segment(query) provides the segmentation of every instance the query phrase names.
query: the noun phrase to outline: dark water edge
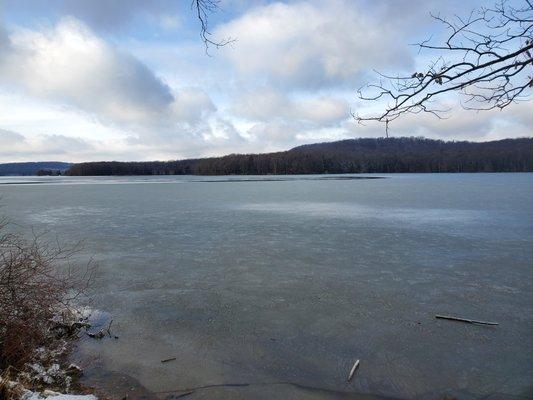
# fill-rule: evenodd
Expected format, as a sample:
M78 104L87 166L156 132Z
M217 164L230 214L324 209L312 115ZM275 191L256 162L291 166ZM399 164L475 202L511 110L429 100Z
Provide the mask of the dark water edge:
M219 399L223 400L244 399L306 399L310 400L319 399L329 400L340 399L367 400L401 400L397 398L316 387L289 382L236 382L218 383L195 387L179 387L178 382L175 390L152 392L143 386L139 381L127 374L113 371L107 371L102 364L95 363L86 369L85 374L79 382L90 389L102 399L113 400L121 400L125 398L133 400L155 400L194 399Z
M155 392L148 389L132 376L123 372L109 370L97 355L89 355L81 350L79 345L96 340L83 336L79 340L70 357L71 361L78 365L82 366L83 374L77 383L89 392L94 394L101 400L172 400L185 398L190 399L219 399L223 400L244 399L256 399L260 400L283 399L332 400L336 399L369 400L401 400L401 398L354 392L347 390L333 390L329 388L311 386L295 382L283 381L253 381L249 382L237 381L206 384L201 386L187 387L179 384L179 377L176 377L176 388L172 390L159 391ZM93 326L89 330L93 331L110 324L112 316L106 312L97 312L96 316L90 320ZM105 337L100 343L104 347L114 340L121 340L117 335L114 339Z
M158 392L152 392L130 375L120 372L106 370L103 364L94 362L85 368L87 368L79 382L102 400L170 400L185 399L196 400L200 399L215 400L228 400L243 399L266 400L278 399L289 400L341 400L345 399L356 400L407 400L407 398L401 398L365 393L361 393L317 387L291 382L230 382L209 384L196 387L179 387L179 377L176 378L176 389ZM444 392L440 391L427 393L415 399L430 400L467 400L479 398L474 394L462 391L452 390ZM484 400L529 400L533 398L533 386L520 395L512 395L496 392L482 398Z

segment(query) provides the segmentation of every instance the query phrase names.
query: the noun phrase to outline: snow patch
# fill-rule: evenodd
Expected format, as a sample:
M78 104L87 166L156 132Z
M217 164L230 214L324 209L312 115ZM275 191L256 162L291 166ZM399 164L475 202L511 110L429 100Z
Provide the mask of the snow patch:
M82 395L64 394L48 390L43 391L42 393L34 392L28 390L22 395L21 400L45 400L43 399L50 400L98 400L94 395Z

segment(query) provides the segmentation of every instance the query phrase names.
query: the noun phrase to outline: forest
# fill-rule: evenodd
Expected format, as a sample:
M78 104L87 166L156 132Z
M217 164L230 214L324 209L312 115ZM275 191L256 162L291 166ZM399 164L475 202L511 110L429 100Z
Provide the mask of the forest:
M14 176L21 175L58 175L64 173L71 165L70 163L50 161L45 161L43 162L29 162L7 163L0 164L0 176L10 175Z
M259 154L233 154L219 157L180 160L172 161L122 162L113 161L91 162L73 164L65 173L69 175L240 175L293 174L391 173L470 172L533 172L533 138L508 139L488 142L446 141L409 137L400 138L362 138L299 146L287 151Z

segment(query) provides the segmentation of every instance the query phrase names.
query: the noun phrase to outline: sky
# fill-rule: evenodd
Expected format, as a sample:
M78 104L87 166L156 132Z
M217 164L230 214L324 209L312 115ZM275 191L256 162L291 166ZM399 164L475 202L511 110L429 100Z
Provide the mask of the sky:
M200 27L189 0L0 0L0 162L51 160L75 162L102 160L166 160L240 153L253 153L285 150L301 144L362 137L382 137L385 129L381 124L357 124L349 114L379 111L386 104L357 100L356 90L363 85L376 80L376 70L412 73L428 65L431 54L420 53L412 44L443 33L443 28L431 18L430 13L445 15L466 14L487 2L475 0L317 0L298 1L221 0L220 9L208 19L213 40L235 39L232 43L219 49L211 48L208 56L200 36ZM430 115L410 115L391 123L390 134L394 136L423 136L436 139L485 141L511 137L531 136L533 123L531 103L522 103L504 110L478 113L460 109L457 97L449 96L441 101L454 109L444 121Z

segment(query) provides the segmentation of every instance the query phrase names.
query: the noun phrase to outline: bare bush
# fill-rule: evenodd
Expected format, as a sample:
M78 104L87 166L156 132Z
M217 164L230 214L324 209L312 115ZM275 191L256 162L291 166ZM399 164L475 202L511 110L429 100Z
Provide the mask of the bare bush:
M8 233L6 219L1 219L0 224L0 370L13 369L17 370L32 359L39 347L46 347L58 334L54 331L65 321L72 318L74 307L84 294L91 279L93 270L90 263L84 268L74 268L71 264L71 259L80 249L79 245L63 249L57 242L47 241L44 235L33 234L32 239L26 239L20 234Z

